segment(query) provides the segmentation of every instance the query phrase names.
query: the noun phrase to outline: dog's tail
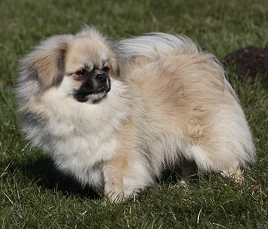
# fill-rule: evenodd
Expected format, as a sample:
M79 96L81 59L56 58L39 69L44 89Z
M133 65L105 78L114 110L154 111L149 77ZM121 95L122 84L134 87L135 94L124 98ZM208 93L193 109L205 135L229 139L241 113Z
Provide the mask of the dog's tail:
M150 33L143 36L120 40L117 47L125 58L134 58L138 56L143 56L147 58L151 61L155 61L162 57L166 57L171 55L188 54L195 54L199 52L197 47L191 39L186 36L182 35L174 35L162 33Z
M153 33L150 33L146 35L142 36L125 39L120 40L117 44L116 47L122 55L125 61L135 62L135 66L141 64L136 62L138 58L139 61L139 57L145 57L146 59L144 63L153 62L166 57L174 55L178 55L185 54L185 55L204 54L198 48L192 40L188 37L184 35L175 35L157 32ZM211 62L218 70L221 74L226 87L238 102L239 100L231 86L225 77L224 71L220 63L213 54L207 54L208 58ZM144 59L141 60L144 61Z

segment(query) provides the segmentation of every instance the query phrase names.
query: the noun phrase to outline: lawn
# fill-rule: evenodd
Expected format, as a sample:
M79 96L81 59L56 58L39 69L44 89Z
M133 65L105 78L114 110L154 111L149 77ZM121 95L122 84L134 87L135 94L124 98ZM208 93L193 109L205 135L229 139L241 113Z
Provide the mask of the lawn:
M0 5L0 228L169 228L268 228L268 125L268 82L262 83L258 79L250 83L239 79L234 69L226 69L229 80L240 100L253 133L256 146L257 162L245 170L245 182L241 186L216 174L200 175L199 184L190 184L186 187L180 187L172 180L161 182L142 193L137 199L118 204L109 203L93 194L89 188L83 189L69 178L62 177L54 168L51 161L39 150L30 146L20 131L13 91L18 71L18 61L41 40L51 35L77 32L83 22L95 26L108 36L115 38L127 37L154 31L185 34L195 41L205 52L212 52L221 62L229 52L252 45L259 47L268 46L268 9L267 0L243 1L191 0L187 1L179 0L154 1L150 0L111 1L61 0L11 0L13 1L1 0Z

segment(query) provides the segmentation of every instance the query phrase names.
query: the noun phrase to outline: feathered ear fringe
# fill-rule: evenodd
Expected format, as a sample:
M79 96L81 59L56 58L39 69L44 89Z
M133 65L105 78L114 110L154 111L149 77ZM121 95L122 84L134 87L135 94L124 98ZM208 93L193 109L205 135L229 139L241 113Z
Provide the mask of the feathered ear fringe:
M68 45L73 36L70 35L63 35L59 36L54 36L43 41L29 54L22 60L20 64L21 68L21 74L26 75L29 77L35 78L39 81L41 89L44 89L61 82L64 75L64 60Z
M106 37L102 35L100 31L95 28L95 27L84 24L82 27L81 31L74 35L62 35L54 36L43 41L29 54L20 62L20 80L24 80L25 78L39 81L39 89L44 90L48 88L61 82L64 76L65 70L65 56L69 46L73 42L75 42L75 39L81 37L85 37L94 42L99 43L103 43L103 47L107 47L107 51L110 51L110 61L111 72L114 78L119 76L118 55L114 53L112 48L113 42L109 41Z

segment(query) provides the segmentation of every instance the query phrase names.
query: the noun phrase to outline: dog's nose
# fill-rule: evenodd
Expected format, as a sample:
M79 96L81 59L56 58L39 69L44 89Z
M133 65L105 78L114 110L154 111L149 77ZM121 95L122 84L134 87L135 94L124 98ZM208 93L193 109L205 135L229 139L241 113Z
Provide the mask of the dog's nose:
M106 90L107 91L111 90L110 89L110 82L108 74L104 72L100 72L98 73L94 76L95 86L97 88L101 88Z
M96 79L100 81L101 83L105 83L106 82L108 77L107 76L105 73L100 73L96 75Z
M108 77L107 73L101 72L99 73L97 73L94 78L96 83L96 85L98 85L100 87L107 87L109 84L109 75Z

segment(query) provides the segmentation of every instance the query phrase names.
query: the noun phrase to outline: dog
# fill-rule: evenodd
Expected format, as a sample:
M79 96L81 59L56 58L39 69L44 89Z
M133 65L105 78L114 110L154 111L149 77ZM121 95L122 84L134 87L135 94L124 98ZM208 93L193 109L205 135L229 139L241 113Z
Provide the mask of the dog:
M39 147L51 157L59 170L74 177L83 185L88 184L113 201L122 200L137 194L147 187L154 184L161 175L165 167L186 162L195 163L200 172L218 172L239 182L243 180L242 168L255 161L255 150L250 130L236 94L226 79L222 67L212 54L203 53L188 37L161 33L153 33L138 37L114 41L107 38L93 27L86 26L75 35L61 35L53 36L43 41L21 61L16 93L23 131L34 146ZM186 167L181 179L186 179L192 170Z

